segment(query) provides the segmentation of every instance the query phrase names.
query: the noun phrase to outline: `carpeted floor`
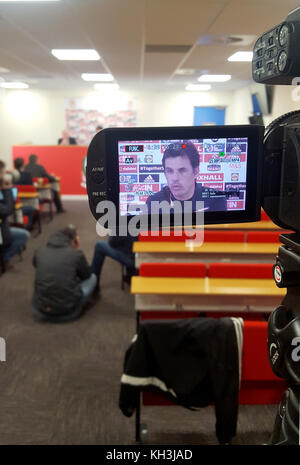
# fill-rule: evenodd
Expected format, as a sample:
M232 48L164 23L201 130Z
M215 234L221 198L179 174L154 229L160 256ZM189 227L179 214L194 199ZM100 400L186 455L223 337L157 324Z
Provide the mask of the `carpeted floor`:
M102 283L102 298L82 318L74 322L58 325L35 322L30 310L34 275L34 270L31 264L34 249L45 242L50 233L70 223L77 225L80 235L82 248L90 261L95 243L98 239L94 222L86 201L69 201L64 203L68 213L56 216L51 223L43 222L43 232L39 237L30 239L22 261L14 260L15 269L0 277L0 336L6 340L8 361L0 363L0 444L124 444L134 444L135 419L124 417L118 407L119 384L124 354L135 332L134 300L127 287L123 292L120 287L121 270L118 264L108 258L104 266ZM214 408L210 407L194 413L179 407L144 407L142 411L142 422L147 424L148 430L147 443L171 445L178 444L216 444ZM273 427L277 406L241 406L239 414L238 432L233 444L260 444L268 440Z

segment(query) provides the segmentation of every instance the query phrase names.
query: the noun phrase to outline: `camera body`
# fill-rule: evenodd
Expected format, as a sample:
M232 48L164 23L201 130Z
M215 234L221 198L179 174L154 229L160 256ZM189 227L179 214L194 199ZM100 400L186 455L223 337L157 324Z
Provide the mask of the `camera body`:
M261 187L261 166L264 126L243 125L242 126L133 128L105 129L96 135L89 146L87 162L87 186L90 208L97 221L104 213L98 208L102 201L110 201L115 205L118 217L126 217L128 221L135 215L150 217L153 212L152 200L164 200L172 206L173 201L184 202L190 200L190 193L202 191L196 198L203 201L204 223L222 223L254 221L260 219ZM191 201L192 221L196 223L196 211L195 202ZM180 175L180 170L189 170L191 175ZM163 222L165 212L159 211L158 215ZM170 223L174 224L174 214L170 211ZM182 167L176 162L181 159Z
M300 14L298 8L290 13L285 21L276 26L265 33L256 41L253 52L252 70L253 78L256 82L270 84L283 84L290 85L293 77L299 76L300 64L300 55L298 51L300 36Z
M247 125L241 126L129 128L115 128L103 130L94 137L88 149L87 164L87 187L90 209L97 220L103 216L103 211L100 207L104 200L113 203L116 209L117 223L122 217L128 221L134 216L149 220L152 213L149 209L151 199L164 199L170 204L177 200L182 203L192 199L179 194L181 181L176 181L174 189L168 178L163 162L165 150L171 151L174 144L193 143L199 153L199 175L195 176L196 190L202 189L198 199L203 201L204 224L244 222L259 220L261 206L276 224L284 228L300 230L300 218L297 214L300 197L300 112L292 112L277 119L268 127L263 137L264 126ZM255 42L253 60L253 77L257 82L269 84L291 84L293 79L300 75L300 55L298 51L300 36L300 7L290 13L285 21L265 33ZM213 198L224 196L226 208L213 208ZM196 206L192 204L192 224L197 224ZM161 225L165 215L162 208L157 213ZM174 224L174 215L171 209L168 213L170 220L170 225ZM236 153L231 149L234 142L238 148ZM238 156L242 153L244 161ZM233 169L228 170L229 164Z

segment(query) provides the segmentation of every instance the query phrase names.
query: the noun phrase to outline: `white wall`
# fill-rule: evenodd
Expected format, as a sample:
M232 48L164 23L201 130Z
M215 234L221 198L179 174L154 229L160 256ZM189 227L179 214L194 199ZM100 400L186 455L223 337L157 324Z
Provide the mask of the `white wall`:
M55 145L57 140L65 126L64 98L69 97L85 97L97 94L84 91L49 91L27 90L25 91L7 91L0 95L0 159L4 160L11 167L11 145L35 144L40 145ZM137 100L137 126L177 126L193 124L193 106L221 106L230 107L231 93L212 93L160 92L129 92L121 93L121 97L126 96ZM226 123L230 124L231 120L227 111Z
M96 94L83 91L48 91L28 90L26 91L8 91L0 93L0 159L6 160L7 165L11 167L11 145L35 144L40 145L55 145L57 140L65 126L64 98L69 97L83 97ZM193 124L193 106L226 106L226 124L248 124L248 118L252 111L251 92L250 87L245 87L233 92L198 92L132 92L120 94L137 100L137 126L184 126ZM293 99L292 93L294 88L289 86L277 86L275 89L272 115L265 117L265 125L273 119L286 112L300 108L300 102Z
M263 117L265 126L278 117L288 112L300 109L300 85L298 88L294 86L275 86L274 89L273 102L271 114ZM250 87L244 87L234 92L232 97L232 103L230 107L230 124L248 124L248 117L252 112L251 90Z

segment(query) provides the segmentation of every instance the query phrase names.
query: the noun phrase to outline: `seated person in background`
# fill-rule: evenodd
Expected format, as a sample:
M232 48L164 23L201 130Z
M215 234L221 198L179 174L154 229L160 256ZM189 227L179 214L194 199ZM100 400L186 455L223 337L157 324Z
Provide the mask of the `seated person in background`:
M52 321L57 323L72 320L78 318L83 312L85 304L93 292L96 285L96 276L91 273L91 269L83 253L80 249L79 238L76 229L72 224L64 229L56 232L49 237L47 244L36 250L33 259L33 264L36 269L36 273L34 286L33 305L34 313L42 320Z
M62 137L58 139L58 145L66 146L69 145L77 145L77 142L75 138L69 136L69 134L67 130L63 130L62 133Z
M209 188L204 188L201 183L197 183L196 180L199 173L199 167L200 159L198 151L192 142L188 141L182 143L178 143L170 144L163 153L162 164L164 172L168 185L164 187L158 192L148 197L146 203L148 207L148 211L151 212L151 202L156 201L167 201L171 206L174 201L179 201L183 204L184 201L192 201L192 211L196 211L196 201L204 201L204 209L212 211L226 211L227 207L225 194L211 196L209 195L218 192Z
M27 241L30 236L29 232L21 228L9 227L7 218L14 212L14 201L11 188L12 188L11 182L6 180L5 175L5 166L4 162L0 160L0 218L2 222L0 226L2 235L2 241L4 264L7 271L10 267L9 262L14 255L23 251Z
M33 180L31 175L29 172L25 172L24 169L25 163L23 158L16 158L14 161L14 165L15 169L13 172L13 180L15 185L33 185ZM23 205L21 209L23 214L28 217L27 229L31 230L32 228L35 210L32 206L28 205Z
M31 173L29 172L24 171L25 163L24 159L22 158L16 158L14 161L14 165L15 169L13 173L13 176L14 184L19 185L33 185L33 181Z
M34 178L46 178L51 182L55 182L56 178L52 175L48 174L44 167L44 166L38 164L38 159L37 155L33 154L32 153L29 157L29 163L24 167L25 172L30 173L33 179ZM60 197L58 193L55 189L51 189L53 197L54 202L56 207L57 213L61 213L65 212L65 211L62 205Z
M115 236L109 238L108 242L100 241L96 243L94 251L94 255L93 260L91 266L93 272L97 278L97 286L96 288L97 292L100 292L100 277L102 269L103 264L106 256L110 257L126 267L126 281L129 282L132 275L135 274L134 259L134 255L132 250L133 242L138 239L133 237L128 236L124 237L113 237Z

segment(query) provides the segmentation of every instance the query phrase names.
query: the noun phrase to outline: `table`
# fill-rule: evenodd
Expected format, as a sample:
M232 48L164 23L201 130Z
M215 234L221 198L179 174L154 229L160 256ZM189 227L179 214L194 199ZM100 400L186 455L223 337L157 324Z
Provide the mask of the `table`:
M131 293L135 295L135 311L162 311L167 310L174 311L205 311L232 312L236 311L241 312L270 312L280 304L287 290L278 288L272 279L249 279L215 278L175 278L147 277L133 276L131 283Z
M261 262L270 263L274 262L280 244L270 243L225 243L207 242L197 246L192 247L187 246L185 242L135 242L133 245L133 250L135 254L135 265L138 269L142 262L203 262L208 263L216 261L259 263Z

